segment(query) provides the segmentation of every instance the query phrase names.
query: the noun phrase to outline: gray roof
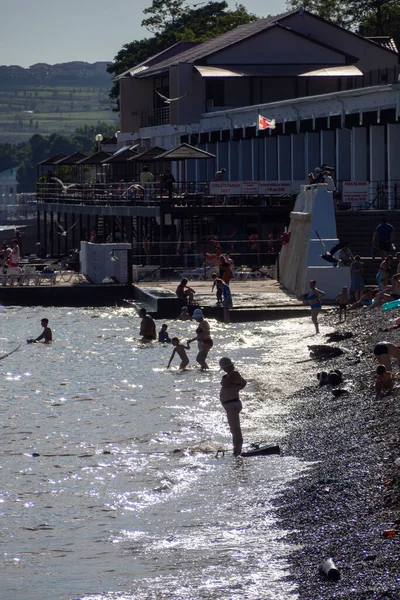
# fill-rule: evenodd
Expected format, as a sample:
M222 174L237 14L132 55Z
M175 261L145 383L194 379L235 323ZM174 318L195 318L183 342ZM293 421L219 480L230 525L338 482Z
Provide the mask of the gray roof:
M132 77L143 71L147 71L150 67L158 65L159 63L168 61L173 59L176 55L184 53L187 50L193 47L201 44L201 42L182 41L176 43L155 55L148 58L144 61L125 71L115 77L114 80L118 80L127 77Z
M158 63L140 74L146 76L159 70L165 69L173 64L180 63L192 63L198 60L203 59L210 55L215 53L263 31L275 25L281 19L298 12L297 9L277 15L268 17L264 19L259 19L248 24L241 25L232 30L185 51L176 56Z

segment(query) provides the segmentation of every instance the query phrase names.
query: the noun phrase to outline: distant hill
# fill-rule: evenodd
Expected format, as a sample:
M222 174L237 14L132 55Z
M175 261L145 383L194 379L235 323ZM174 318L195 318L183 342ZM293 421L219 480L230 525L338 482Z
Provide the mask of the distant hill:
M35 133L46 135L56 132L68 135L80 125L95 125L101 122L109 124L118 124L118 116L112 110L112 105L108 97L111 86L111 76L106 71L107 62L90 63L76 61L52 65L40 63L24 68L16 65L0 66L0 142L9 142L16 143L27 139Z

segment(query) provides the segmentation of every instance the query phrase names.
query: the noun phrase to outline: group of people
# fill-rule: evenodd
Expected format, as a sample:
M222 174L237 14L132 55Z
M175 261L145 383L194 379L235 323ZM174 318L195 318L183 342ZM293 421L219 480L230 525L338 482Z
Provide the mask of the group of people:
M210 332L210 324L205 318L201 309L196 307L191 318L187 307L185 305L177 319L184 321L193 319L197 324L195 335L184 343L177 337L169 337L167 324L163 324L158 334L158 341L162 343L171 343L173 350L167 365L169 369L176 355L180 360L179 370L185 370L189 364L189 358L186 351L190 349L190 344L197 341L198 351L196 360L202 371L208 370L207 357L214 344ZM240 456L243 444L243 438L240 423L240 413L242 409L242 404L238 393L245 387L247 383L236 369L231 359L227 357L222 357L219 362L220 367L225 373L221 380L220 401L225 411L232 436L234 456ZM140 333L143 342L151 342L157 339L156 326L153 317L143 308L138 312L141 318Z

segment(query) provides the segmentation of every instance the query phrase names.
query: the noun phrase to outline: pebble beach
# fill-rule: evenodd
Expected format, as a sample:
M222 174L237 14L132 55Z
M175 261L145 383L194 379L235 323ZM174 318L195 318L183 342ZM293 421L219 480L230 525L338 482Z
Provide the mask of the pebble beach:
M287 399L287 427L290 432L282 442L285 453L313 462L306 474L287 487L276 503L276 509L283 527L291 531L288 537L293 547L291 558L291 576L298 586L299 597L303 600L373 600L400 599L400 467L396 461L400 454L400 384L396 382L393 394L375 399L374 375L377 364L372 351L375 344L383 339L398 344L399 330L382 333L378 329L387 327L396 315L382 312L381 309L352 311L346 323L337 325L337 310L325 308L321 315L321 333L310 343L323 344L327 325L339 332L352 331L353 338L335 344L346 348L351 351L339 357L323 361L310 360L310 384ZM344 381L340 388L348 392L336 397L332 393L332 386L318 386L317 371L336 369L342 370ZM318 571L322 561L330 557L340 572L339 581L330 581ZM393 366L394 373L398 372L397 364Z

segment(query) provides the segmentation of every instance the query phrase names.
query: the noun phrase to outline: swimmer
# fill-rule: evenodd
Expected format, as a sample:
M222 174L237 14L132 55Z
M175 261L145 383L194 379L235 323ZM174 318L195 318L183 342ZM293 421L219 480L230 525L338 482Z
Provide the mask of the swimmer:
M342 315L344 315L343 321L344 320L345 322L346 318L346 312L347 306L349 302L349 291L347 286L343 286L341 293L336 297L336 301L338 302L339 306L339 320L341 323L342 319Z
M316 284L316 280L311 280L309 284L310 285L310 289L309 293L306 298L308 300L311 310L311 317L315 327L316 333L317 335L319 332L319 326L317 318L320 311L322 307L321 302L321 297L325 296L325 292L317 289Z
M394 377L390 371L387 371L384 365L381 364L377 367L376 372L375 390L377 396L381 395L383 392L390 393L393 391L394 383Z
M153 341L153 340L157 339L155 322L151 316L147 313L146 309L142 308L139 312L139 316L142 318L141 322L139 335L143 336L142 337L142 341L147 342Z
M181 310L181 312L176 319L177 320L185 321L188 320L192 320L192 317L191 317L187 307L185 306L183 306Z
M158 341L161 343L171 343L171 339L170 339L167 331L168 327L168 325L167 324L163 324L158 334Z
M47 318L43 318L41 321L41 326L43 327L43 331L39 336L39 337L35 339L31 339L27 340L27 343L35 343L44 340L44 343L48 343L52 342L52 332L50 328L48 326L48 322L49 322Z
M396 359L399 367L400 367L400 347L388 342L383 341L375 345L373 352L378 363L385 366L386 370L392 372L391 359L392 358Z
M167 368L169 368L176 353L180 357L181 361L179 369L184 371L189 363L188 355L187 357L186 349L191 349L189 344L185 345L181 344L179 338L173 337L171 341L174 348L169 361Z

